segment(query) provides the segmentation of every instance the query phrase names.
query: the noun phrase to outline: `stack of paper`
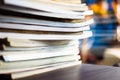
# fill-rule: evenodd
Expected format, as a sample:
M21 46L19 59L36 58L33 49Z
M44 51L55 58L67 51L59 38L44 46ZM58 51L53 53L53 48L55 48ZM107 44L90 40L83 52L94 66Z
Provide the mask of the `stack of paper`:
M66 0L1 0L0 3L0 57L0 78L4 79L3 78L3 75L7 77L10 75L12 79L17 79L31 76L33 75L42 73L54 70L61 68L68 67L76 65L81 64L81 62L79 52L79 41L77 40L87 38L92 36L92 32L90 30L90 26L93 22L93 20L91 16L93 12L87 8L89 7L85 5L87 4L81 4L80 1L76 0L75 1L71 0L70 3ZM85 18L88 17L89 15L89 18Z

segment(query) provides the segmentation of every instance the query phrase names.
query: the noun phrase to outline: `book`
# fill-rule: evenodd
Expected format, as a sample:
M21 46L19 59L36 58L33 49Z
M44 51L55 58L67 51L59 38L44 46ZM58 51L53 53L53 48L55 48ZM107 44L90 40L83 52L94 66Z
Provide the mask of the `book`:
M88 6L79 4L69 4L63 3L52 1L38 0L22 0L20 1L18 0L18 4L15 0L11 1L4 0L4 3L7 4L18 6L23 7L36 9L50 12L61 13L68 14L68 13L65 12L69 12L69 14L78 14L79 15L78 13L80 12L74 12L77 11L84 11L88 10ZM50 9L47 8L48 6L49 8Z
M34 34L50 34L54 35L52 34L56 35L54 34L59 35L63 35L61 34L68 35L72 34L75 35L79 35L83 33L83 31L75 32L63 32L49 31L43 31L29 30L22 30L14 29L0 28L1 31L0 32L10 32L17 33L21 33L25 34L23 33Z
M71 54L78 54L79 52L79 50L78 45L74 45L76 46L72 46L61 48L63 47L59 48L53 48L55 47L51 48L53 47L49 48L41 49L37 50L33 50L25 51L27 50L19 51L0 51L0 56L2 56L5 62L6 61L18 61L35 59L45 58L59 56Z
M53 49L53 48L56 48L57 49L65 48L70 46L75 46L75 45L78 45L77 43L74 43L74 44L64 44L64 45L61 45L61 44L60 45L58 44L58 45L47 45L47 44L45 45L44 44L42 45L42 44L41 45L39 44L39 45L32 45L32 46L31 45L28 46L27 43L25 44L24 43L16 43L14 42L12 43L13 45L10 45L10 46L8 45L6 46L6 44L0 44L1 47L4 47L2 49L0 49L1 51L23 51L24 50L24 51L31 51L31 50L42 50L42 49L45 50L45 49ZM20 45L17 45L17 44L20 44ZM23 45L25 45L24 47ZM52 42L50 41L50 42ZM10 43L11 43L11 42ZM14 45L15 44L15 45ZM22 44L23 44L23 45ZM23 47L22 47L23 46ZM37 46L37 47L36 46Z
M68 61L60 62L48 64L35 66L31 67L25 67L27 66L23 67L15 68L16 67L12 68L9 68L9 67L5 69L6 68L2 69L1 68L0 74L6 74L11 73L15 73L25 71L23 72L27 71L26 72L30 70L31 71L37 69L41 69L53 66L60 66L58 65L65 63L71 62L75 61L74 62L79 60L70 60Z
M51 18L55 18L60 19L60 18L65 19L84 19L85 16L83 15L76 15L64 14L56 13L41 11L35 10L28 8L26 8L14 6L9 5L11 6L7 5L1 5L0 3L0 11L3 11L9 13L23 14L25 15L25 14L33 16L42 16ZM90 13L89 12L89 14L90 14Z
M0 61L0 74L10 73L22 71L35 69L39 68L43 68L51 65L61 63L73 61L77 61L81 58L80 57L79 55L73 55L75 54L71 55L68 55L55 57L47 58L40 59L34 60L20 61L9 62L5 62L1 60ZM17 65L18 64L20 65Z
M6 29L4 28L8 29L12 29L25 30L29 30L42 31L49 31L62 32L77 32L81 31L90 30L90 26L74 27L56 27L48 26L34 25L24 24L10 23L6 22L8 23L4 22L1 22L0 20L0 26L1 24L0 28L2 28Z
M1 16L0 19L1 24L2 23L6 22L7 23L12 23L16 24L14 23L19 24L33 25L40 26L47 26L51 27L49 26L54 27L80 27L87 26L93 23L95 21L93 19L83 20L77 20L73 21L75 20L71 21L66 21L66 22L63 20L65 22L57 21L58 20L54 21L50 20L36 19L29 18L15 17L5 16Z
M50 48L50 46L54 48L61 48L62 47L64 48L64 47L72 46L76 44L70 45L68 44L68 45L67 44L66 45L58 45L58 46L55 46L55 45L42 46L41 45L37 47L34 47L30 45L29 47L29 46L23 43L23 45L21 44L21 45L17 45L17 46L7 46L3 44L0 45L0 49L1 51L23 51L24 50L24 51L29 51L29 50L41 50L41 49L47 49L47 48ZM26 46L23 46L23 45L26 45ZM16 43L14 43L16 45ZM18 44L20 44L19 42ZM77 45L79 45L77 44ZM22 46L21 45L22 45ZM36 45L35 45L36 46ZM23 46L23 47L22 46Z
M26 8L14 6L12 5L13 6L7 5L1 5L0 3L0 10L3 11L4 11L5 14L8 14L6 13L5 12L7 12L11 14L11 12L14 13L20 14L21 13L25 15L26 14L32 15L31 14L35 16L39 16L50 17L48 18L52 17L56 18L60 19L58 18L67 19L84 19L85 17L85 16L89 15L89 16L93 15L93 11L91 10L83 11L81 12L80 10L79 15L65 14L60 13L48 12L39 10L35 10L30 8ZM28 12L26 12L27 9ZM0 12L2 13L4 12Z
M15 18L21 19L19 18L26 19L38 20L36 21L40 20L53 21L54 21L57 22L55 21L62 22L71 22L69 23L75 22L79 22L83 20L84 20L84 18L74 19L60 18L53 17L51 16L52 17L47 16L33 15L31 14L21 13L8 10L0 9L1 13L0 12L1 19L2 17L4 21L4 18L12 18L17 19ZM84 15L81 16L86 17ZM59 13L59 15L60 15L60 14ZM72 15L71 14L71 16L72 16Z
M85 31L74 33L76 34L72 33L73 34L68 33L64 34L66 33L58 33L58 34L55 32L51 32L51 34L48 34L48 32L41 32L27 31L28 32L24 31L23 30L18 32L18 29L17 31L15 30L6 30L2 29L2 31L0 31L0 38L8 38L6 37L10 38L25 39L41 40L70 40L81 39L89 37L93 36L92 35L92 31Z
M10 47L12 46L7 46L3 44L0 45L0 50L3 51L24 51L22 50L26 51L33 50L38 50L50 48L51 50L50 45L46 46L41 46L41 45L37 47L30 46L30 48L27 44L24 48L24 46L22 48L20 45L13 47L14 46ZM61 48L61 47L65 48L66 47L76 45L74 44L72 45L61 45L57 46L51 45L52 48ZM14 43L15 45L17 44L15 43ZM24 43L22 44L24 45Z
M28 8L37 9L35 10L40 10L44 11L57 13L68 14L75 15L79 15L79 12L76 12L68 10L61 9L50 6L45 5L42 3L38 1L24 0L16 0L18 1L14 0L11 1L7 0L9 1L4 0L5 5L6 4L18 6ZM49 6L49 10L48 8ZM41 3L41 4L40 5L40 3ZM36 7L36 5L37 5L37 6Z
M33 50L36 49L34 50L39 49L42 47L44 48L52 46L53 47L66 47L79 44L78 40L37 40L23 39L9 38L2 38L4 39L0 39L1 47L3 44L4 48L9 48L9 49L6 50L14 50L10 48L14 48L17 50L21 50L20 49L22 50L24 47L25 50L29 50L29 49Z
M58 69L71 67L74 66L82 64L81 63L81 61L74 61L72 62L66 62L62 64L59 64L54 66L50 66L42 69L38 69L25 71L12 73L4 74L0 74L0 78L4 80L7 80L5 79L10 80L14 80L21 79L27 77L33 76L39 74L39 75L43 73L53 71Z
M74 4L80 4L81 2L81 0L50 0L53 1L61 3ZM47 0L47 1L48 1L49 0Z

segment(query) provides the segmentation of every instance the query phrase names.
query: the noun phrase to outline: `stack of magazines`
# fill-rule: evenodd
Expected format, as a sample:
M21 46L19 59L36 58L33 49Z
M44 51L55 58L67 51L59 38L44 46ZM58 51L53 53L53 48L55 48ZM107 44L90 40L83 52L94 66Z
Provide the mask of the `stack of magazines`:
M92 32L90 30L90 26L93 22L93 20L91 16L93 12L87 8L89 7L85 5L87 4L77 3L72 3L72 0L70 2L70 3L66 0L13 0L0 0L0 79L5 80L12 79L17 80L22 79L20 80L25 80L22 78L33 76L37 74L40 74L54 70L62 68L69 67L77 65L82 63L81 62L79 52L79 39L82 39L87 38L92 36Z

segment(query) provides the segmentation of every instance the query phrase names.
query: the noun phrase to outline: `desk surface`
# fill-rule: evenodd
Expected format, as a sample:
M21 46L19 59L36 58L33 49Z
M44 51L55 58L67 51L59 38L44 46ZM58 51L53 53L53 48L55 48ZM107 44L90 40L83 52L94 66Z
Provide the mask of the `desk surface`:
M101 66L88 64L84 64L80 65L72 67L61 69L60 69L53 71L37 75L30 77L29 77L22 79L18 79L21 80L120 80L120 68L116 67L105 66Z

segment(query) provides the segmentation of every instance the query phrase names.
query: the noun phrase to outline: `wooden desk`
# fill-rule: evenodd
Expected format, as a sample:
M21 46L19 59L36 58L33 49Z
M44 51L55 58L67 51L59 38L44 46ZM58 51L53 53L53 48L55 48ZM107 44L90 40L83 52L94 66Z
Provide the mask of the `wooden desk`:
M120 80L120 68L107 66L102 66L87 64L84 64L80 65L72 67L61 69L53 71L46 73L42 73L44 74L37 75L30 77L22 79L18 79L21 80Z

